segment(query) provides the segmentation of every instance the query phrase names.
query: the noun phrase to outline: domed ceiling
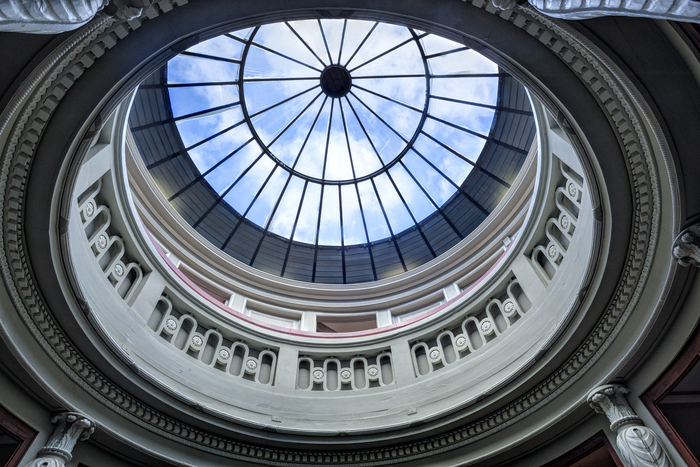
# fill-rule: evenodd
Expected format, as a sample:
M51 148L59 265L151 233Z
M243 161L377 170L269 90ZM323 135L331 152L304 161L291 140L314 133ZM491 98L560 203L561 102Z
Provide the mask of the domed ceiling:
M130 126L146 166L167 200L191 226L218 248L243 263L275 275L309 282L352 283L372 281L404 273L439 256L470 234L499 203L518 174L536 133L534 120L524 87L490 60L461 44L412 28L374 21L326 19L274 23L226 33L198 44L177 55L141 85L130 118Z

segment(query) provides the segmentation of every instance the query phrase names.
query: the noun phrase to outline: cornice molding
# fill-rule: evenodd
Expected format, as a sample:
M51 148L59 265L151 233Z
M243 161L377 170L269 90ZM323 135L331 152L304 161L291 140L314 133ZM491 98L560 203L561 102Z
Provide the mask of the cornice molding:
M98 18L81 29L40 67L12 101L1 121L0 132L5 131L12 118L18 114L2 156L0 176L0 223L3 227L0 239L0 268L4 282L19 315L36 340L68 377L105 406L149 431L191 447L230 458L270 465L326 464L379 465L391 464L422 458L461 447L500 431L540 409L568 388L599 360L626 322L636 305L647 279L656 248L660 218L660 190L651 144L637 111L637 97L629 91L631 84L621 84L620 79L623 75L601 51L591 45L581 45L585 40L571 29L530 9L500 11L484 0L474 0L470 5L485 10L533 36L566 64L598 100L601 108L613 122L627 160L634 199L634 224L636 228L631 239L624 272L612 301L593 331L563 365L536 387L515 401L484 418L441 435L415 442L385 448L343 452L330 454L274 449L242 443L199 430L162 414L140 402L107 379L78 352L53 319L37 288L25 249L23 214L28 173L42 134L66 91L77 82L84 71L134 28L140 26L140 19L129 23L122 20ZM170 0L162 0L149 11L150 18L170 11L175 3Z

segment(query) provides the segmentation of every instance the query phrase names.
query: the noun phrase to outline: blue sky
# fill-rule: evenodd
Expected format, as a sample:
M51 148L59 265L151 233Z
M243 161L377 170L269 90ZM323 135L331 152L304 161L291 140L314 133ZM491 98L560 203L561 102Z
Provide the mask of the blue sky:
M437 36L411 30L402 26L354 20L310 20L274 24L230 33L198 44L168 63L169 84L203 83L207 85L169 88L175 118L226 105L223 110L177 121L184 142L195 165L227 203L264 229L297 241L327 245L358 244L381 239L403 231L431 214L451 196L472 170L472 165L455 155L450 149L471 161L476 161L486 141L450 124L487 136L495 111L453 100L496 105L498 77L463 77L467 75L498 73L497 65L462 45ZM339 99L328 98L320 89L320 74L329 63L345 66L352 78L350 93ZM277 164L254 139L239 103L243 97L256 133L271 154L285 165ZM422 53L427 56L430 90L426 122L420 127L427 86ZM244 42L253 38L243 68L243 96L239 96L239 82ZM198 143L222 131L208 142ZM412 148L406 146L416 134ZM358 183L356 179L375 175Z

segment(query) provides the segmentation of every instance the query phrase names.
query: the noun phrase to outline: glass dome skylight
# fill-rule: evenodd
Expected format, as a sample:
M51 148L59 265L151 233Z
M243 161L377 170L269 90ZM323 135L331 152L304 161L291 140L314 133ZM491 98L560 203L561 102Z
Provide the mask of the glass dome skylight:
M140 85L130 117L131 131L147 170L173 209L204 238L234 259L271 274L301 281L332 283L366 282L394 276L429 262L465 239L493 212L518 175L535 138L535 126L526 89L497 65L465 45L434 34L404 26L364 20L318 19L272 23L226 33L191 47L170 60Z
M167 75L173 115L183 141L201 176L217 191L220 200L263 229L298 242L323 245L361 244L383 239L413 227L444 204L460 187L478 159L492 124L498 88L498 66L467 47L431 34L392 24L350 20L311 20L277 23L229 33L194 46L169 62ZM190 184L169 198L177 198L194 183Z

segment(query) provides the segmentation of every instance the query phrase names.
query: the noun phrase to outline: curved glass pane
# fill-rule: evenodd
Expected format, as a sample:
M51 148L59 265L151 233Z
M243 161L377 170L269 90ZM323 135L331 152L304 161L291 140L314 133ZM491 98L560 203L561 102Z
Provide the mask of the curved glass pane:
M403 26L369 21L326 19L282 22L231 32L193 46L170 61L167 68L167 85L172 119L199 175L228 206L264 231L310 245L347 246L379 241L417 227L462 188L487 143L498 104L499 69L494 63L460 43Z

